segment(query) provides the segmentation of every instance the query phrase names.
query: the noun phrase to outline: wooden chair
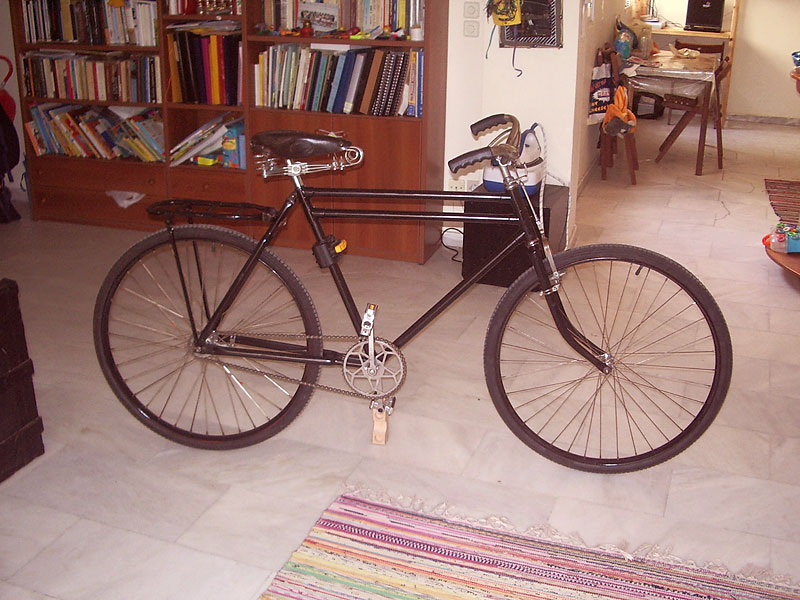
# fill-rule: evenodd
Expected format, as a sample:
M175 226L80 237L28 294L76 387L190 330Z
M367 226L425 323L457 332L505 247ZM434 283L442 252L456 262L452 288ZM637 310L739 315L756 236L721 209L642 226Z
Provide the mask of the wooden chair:
M620 136L612 136L603 132L601 127L600 136L600 150L601 180L607 180L607 169L613 166L613 158L617 151L617 138ZM632 186L637 184L635 171L639 168L638 157L635 140L635 134L631 132L624 135L625 149L628 171Z
M705 44L693 42L683 42L677 39L674 43L674 47L677 49L688 49L695 50L703 54L719 54L721 61L725 51L725 43L713 44ZM667 124L671 125L672 110L670 108L667 112Z
M731 66L730 57L725 57L715 71L714 76L714 98L709 97L711 91L709 87L701 96L689 97L671 94L665 94L664 99L665 108L680 110L684 112L681 118L660 147L656 162L660 161L695 115L700 115L702 120L701 127L707 126L709 114L713 112L714 123L716 128L718 169L723 169L722 116L720 89L723 81L730 73ZM705 133L701 130L701 146L698 150L696 173L698 175L702 174L703 154L703 147L705 143Z
M617 152L617 142L618 136L605 133L601 124L599 136L601 179L606 181L608 168L614 167L614 156ZM620 75L619 71L621 60L617 52L607 45L602 49L598 49L597 60L610 63L612 67L612 76L614 85L628 85L626 77ZM639 167L634 132L629 132L623 136L625 143L625 151L629 175L631 184L636 185L636 176L635 172Z

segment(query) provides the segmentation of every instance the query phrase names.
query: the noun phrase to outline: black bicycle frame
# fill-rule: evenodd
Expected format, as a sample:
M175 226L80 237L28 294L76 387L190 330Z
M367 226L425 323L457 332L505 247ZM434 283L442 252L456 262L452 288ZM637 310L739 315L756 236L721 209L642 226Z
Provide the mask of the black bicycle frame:
M512 186L509 194L482 194L440 191L342 189L298 186L287 198L274 221L259 241L256 249L242 268L220 304L196 338L203 350L214 354L258 357L281 361L326 364L343 364L344 354L333 351L323 351L322 356L310 356L305 345L236 336L239 344L245 343L253 348L231 348L208 341L251 273L262 251L276 236L296 204L300 202L318 244L325 243L326 235L320 220L325 218L448 221L494 224L519 224L522 230L505 247L482 263L475 272L456 285L392 342L400 349L425 328L428 324L457 300L473 285L487 274L521 244L526 244L532 262L559 332L574 349L601 370L608 368L600 358L605 353L583 336L567 318L555 286L549 285L551 278L542 236L521 186ZM362 209L336 209L315 207L313 197L357 199L478 201L511 205L514 214L503 215ZM361 316L337 260L327 266L356 332L361 329Z

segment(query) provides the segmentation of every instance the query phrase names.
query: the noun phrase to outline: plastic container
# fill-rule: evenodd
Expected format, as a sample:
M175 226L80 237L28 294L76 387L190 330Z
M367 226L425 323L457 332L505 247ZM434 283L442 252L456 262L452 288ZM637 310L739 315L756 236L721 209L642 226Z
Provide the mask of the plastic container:
M622 30L618 32L615 41L615 49L622 59L624 60L628 59L631 55L633 40L633 36L626 30Z
M798 231L798 227L784 223L778 223L771 233L763 238L763 243L775 252L786 253L800 253L800 231Z

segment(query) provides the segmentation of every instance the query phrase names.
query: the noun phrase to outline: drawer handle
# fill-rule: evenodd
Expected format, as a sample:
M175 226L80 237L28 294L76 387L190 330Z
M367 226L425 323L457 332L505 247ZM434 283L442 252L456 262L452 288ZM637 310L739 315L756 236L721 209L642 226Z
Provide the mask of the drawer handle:
M147 180L147 184L152 186L153 184L154 186L155 182L154 178L151 178Z
M208 183L203 183L202 186L202 190L204 191L208 191L210 187Z

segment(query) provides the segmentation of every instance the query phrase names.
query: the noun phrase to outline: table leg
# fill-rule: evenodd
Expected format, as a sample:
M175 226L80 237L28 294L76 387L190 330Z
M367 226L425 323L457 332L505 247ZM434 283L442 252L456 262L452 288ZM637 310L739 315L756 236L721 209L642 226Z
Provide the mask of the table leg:
M711 82L707 82L702 96L701 115L701 119L696 168L696 175L702 175L704 154L709 113L710 99L712 84Z

